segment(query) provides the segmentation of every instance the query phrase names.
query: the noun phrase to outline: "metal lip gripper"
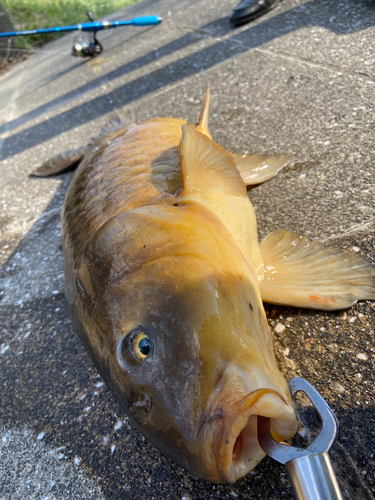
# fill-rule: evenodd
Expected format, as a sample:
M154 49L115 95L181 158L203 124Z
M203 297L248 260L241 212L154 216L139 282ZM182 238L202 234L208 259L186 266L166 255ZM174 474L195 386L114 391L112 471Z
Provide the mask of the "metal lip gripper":
M332 447L336 439L338 431L338 423L336 418L329 406L316 390L304 378L295 378L290 381L289 387L293 398L300 390L304 392L311 401L320 417L322 423L322 427L319 433L311 443L305 448L299 448L276 442L271 435L270 424L270 418L258 416L258 438L260 446L269 456L285 466L294 492L298 500L342 500L339 486L332 468L328 453Z

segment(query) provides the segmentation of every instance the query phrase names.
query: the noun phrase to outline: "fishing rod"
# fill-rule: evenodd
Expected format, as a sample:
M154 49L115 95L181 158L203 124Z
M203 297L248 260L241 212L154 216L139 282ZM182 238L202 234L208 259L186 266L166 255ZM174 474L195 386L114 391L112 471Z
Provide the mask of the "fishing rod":
M102 46L96 37L96 32L107 29L115 28L121 26L127 26L131 25L136 26L147 26L160 24L162 20L161 17L154 15L134 18L130 20L118 21L95 21L93 14L89 11L87 15L91 22L68 26L28 30L8 32L4 32L0 33L0 38L36 34L56 33L72 31L89 32L89 39L87 42L78 36L74 42L71 55L84 57L89 56L93 57L104 50Z

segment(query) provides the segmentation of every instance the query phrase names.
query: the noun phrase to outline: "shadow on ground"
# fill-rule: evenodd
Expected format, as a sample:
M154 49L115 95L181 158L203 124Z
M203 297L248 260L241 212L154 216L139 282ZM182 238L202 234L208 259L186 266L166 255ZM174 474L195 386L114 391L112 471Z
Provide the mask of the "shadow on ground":
M2 158L7 158L53 138L75 127L108 113L108 101L114 101L120 106L125 106L166 86L177 82L208 69L241 54L300 29L310 26L320 27L341 35L351 34L369 28L375 24L375 8L372 2L348 0L346 6L318 0L312 0L304 4L239 32L231 30L228 18L223 18L209 23L143 56L113 70L11 121L0 127L0 132L10 131L27 122L103 85L103 81L108 82L130 73L158 60L184 49L198 42L204 36L220 37L233 33L233 35L175 61L166 66L148 73L122 85L109 93L94 98L71 109L4 139ZM356 19L355 11L368 8L368 16L361 15L361 23ZM52 79L57 79L78 66L73 66L54 75ZM78 64L89 64L85 61Z

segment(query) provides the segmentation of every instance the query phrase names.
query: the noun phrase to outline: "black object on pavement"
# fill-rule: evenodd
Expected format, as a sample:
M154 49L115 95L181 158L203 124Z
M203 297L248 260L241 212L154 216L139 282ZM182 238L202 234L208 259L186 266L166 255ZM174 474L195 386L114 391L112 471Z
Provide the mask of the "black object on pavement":
M281 0L242 0L235 8L232 12L229 18L230 22L235 26L240 26L251 21L264 14L276 6Z

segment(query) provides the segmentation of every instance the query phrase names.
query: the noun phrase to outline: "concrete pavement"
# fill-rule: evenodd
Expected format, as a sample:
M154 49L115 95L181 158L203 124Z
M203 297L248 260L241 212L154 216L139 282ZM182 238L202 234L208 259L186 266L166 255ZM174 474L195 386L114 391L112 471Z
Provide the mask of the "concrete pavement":
M207 84L213 85L210 129L214 139L232 152L288 153L294 162L272 180L249 191L257 212L260 238L279 227L294 230L309 237L359 252L375 264L374 173L375 7L367 0L284 0L271 13L234 31L226 18L237 1L201 0L144 0L109 17L119 19L151 14L161 15L165 21L158 27L119 29L98 34L106 50L92 61L70 57L72 34L51 43L0 78L0 436L0 499L234 499L287 499L293 497L284 470L270 459L265 459L253 472L233 485L216 486L194 478L149 446L130 423L92 366L71 327L65 310L59 215L71 174L49 179L28 178L35 167L57 153L86 144L117 111L134 110L138 121L157 116L183 117L196 123ZM330 313L266 306L278 358L287 380L296 375L309 379L335 411L340 423L340 435L331 457L346 499L375 499L375 411L374 364L375 303L362 302L346 312Z

